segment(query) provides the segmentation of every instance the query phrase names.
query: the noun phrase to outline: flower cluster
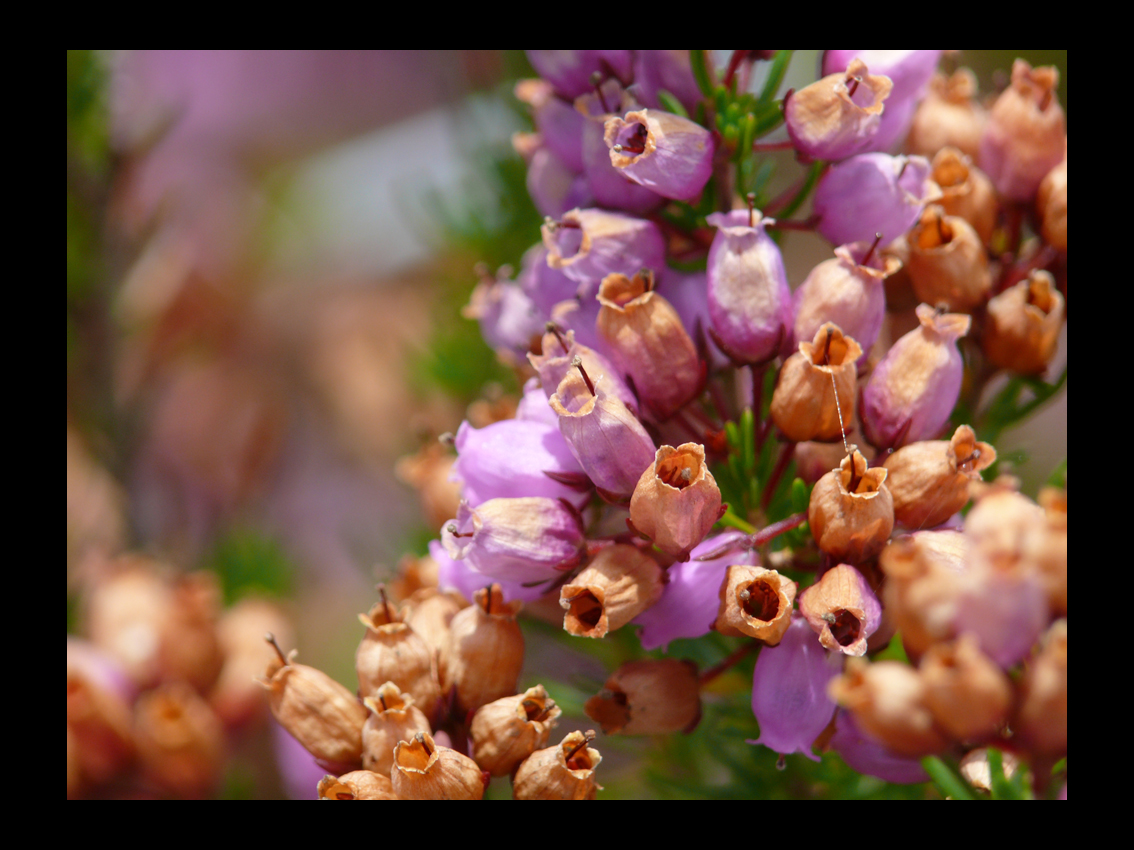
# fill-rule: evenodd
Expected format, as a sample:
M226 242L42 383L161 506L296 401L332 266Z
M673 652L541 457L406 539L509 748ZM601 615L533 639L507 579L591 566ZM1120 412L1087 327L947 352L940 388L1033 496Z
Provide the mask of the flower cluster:
M990 747L1027 759L1040 794L1066 751L1066 499L1058 489L1030 501L1009 477L981 481L998 454L986 439L1035 406L981 405L982 392L998 374L1046 399L1060 385L1041 381L1056 353L1066 295L1066 140L1054 71L1016 62L1009 86L984 107L968 71L939 74L942 51L827 51L818 81L780 98L776 92L792 51L736 51L722 70L704 51L529 51L538 79L521 82L515 92L531 108L536 132L515 139L529 165L528 189L546 220L516 279L484 279L467 312L524 387L513 416L459 426L450 467L461 501L429 548L437 579L400 612L384 600L370 611L356 661L363 702L282 656L266 678L279 720L334 772L321 796L479 797L489 776L511 775L515 797L594 797L598 754L578 731L547 748L557 711L542 686L520 690L523 636L515 618L523 603L557 602L567 634L595 640L630 627L646 651L716 632L734 642L733 654L703 672L690 660L645 656L620 665L584 709L605 734L640 735L690 731L705 711L706 685L756 654L749 695L759 734L750 742L815 760L831 749L858 771L898 782L924 781L922 756L963 756ZM783 233L809 229L828 239L834 256L790 282L781 250ZM788 191L770 197L760 168L765 152L787 147L808 170ZM747 91L758 70L766 81L759 95ZM300 682L318 696L288 697ZM782 123L787 142L766 140ZM790 218L809 200L811 217Z

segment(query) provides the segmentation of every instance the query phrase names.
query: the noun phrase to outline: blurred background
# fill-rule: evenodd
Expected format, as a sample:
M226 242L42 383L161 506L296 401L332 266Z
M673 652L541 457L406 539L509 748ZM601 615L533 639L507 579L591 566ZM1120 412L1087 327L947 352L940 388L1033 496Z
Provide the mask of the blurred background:
M516 392L515 378L481 341L477 325L459 316L476 281L475 263L514 264L537 239L540 220L524 188L525 165L511 147L512 133L532 129L524 108L511 96L515 79L533 74L522 53L487 51L266 52L68 51L67 294L68 635L112 629L121 608L139 603L111 581L123 573L123 553L146 558L178 602L163 629L189 609L231 612L241 600L271 600L301 657L353 689L359 613L372 605L375 582L390 577L404 553L423 554L439 523L412 485L431 475L427 447L470 415L469 404ZM217 786L190 787L185 795L274 796L287 792L285 777L255 764L274 743L270 726L242 717L222 719L236 755ZM1010 437L1033 464L1030 492L1066 454L1066 409L1054 405ZM1066 52L963 52L987 91L1005 84L1013 56L1062 67L1061 100L1066 109ZM830 252L818 237L790 234L785 246L793 285ZM819 53L799 52L785 88L813 80ZM216 573L215 586L187 590L183 576L199 569ZM149 795L153 784L133 781L111 787L111 795ZM590 672L601 682L604 666L591 662Z

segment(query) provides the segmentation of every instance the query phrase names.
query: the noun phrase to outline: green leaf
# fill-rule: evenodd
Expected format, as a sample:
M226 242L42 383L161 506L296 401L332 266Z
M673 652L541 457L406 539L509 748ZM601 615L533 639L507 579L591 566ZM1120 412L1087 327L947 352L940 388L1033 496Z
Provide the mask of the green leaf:
M657 91L657 97L663 108L669 112L687 118L689 117L685 107L667 90L661 89Z
M708 50L690 50L690 61L693 74L701 93L708 97L714 94L711 69L709 63Z

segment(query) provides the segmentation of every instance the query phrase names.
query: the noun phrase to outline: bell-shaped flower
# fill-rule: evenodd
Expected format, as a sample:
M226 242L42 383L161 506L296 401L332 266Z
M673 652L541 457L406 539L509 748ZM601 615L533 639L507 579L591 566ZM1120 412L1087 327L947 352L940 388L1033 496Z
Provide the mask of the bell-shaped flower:
M898 339L875 369L862 393L862 420L866 437L877 449L899 447L908 443L935 438L947 422L959 396L963 375L963 362L955 341L968 333L972 318L963 314L939 313L925 303L917 307L919 327Z
M515 419L496 421L480 429L475 429L465 420L458 430L455 442L458 456L453 465L451 479L462 484L462 496L472 508L492 499L530 497L567 500L578 505L580 501L580 488L561 483L562 479L582 475L584 471L557 428L538 422Z
M846 68L829 74L789 96L784 107L786 128L796 150L809 158L838 161L869 149L881 123L884 105L893 85L888 77L870 74L865 63L856 58Z
M533 151L528 166L526 185L533 202L541 215L556 218L571 209L593 205L594 200L584 175L580 172L572 171L550 148L542 147Z
M525 79L517 82L514 91L516 98L531 107L533 120L544 145L573 173L581 173L584 168L582 157L582 137L586 119L574 108L573 101L556 96L550 83L540 79Z
M881 622L881 605L860 571L847 564L841 564L829 570L814 584L805 589L799 599L799 611L818 635L821 645L830 650L852 656L861 656L867 652L867 640L878 628Z
M662 446L657 450L654 462L642 474L631 498L629 524L639 533L653 541L658 548L677 561L688 560L692 549L701 542L724 512L719 489L706 463L704 446L688 442L678 447Z
M981 139L979 165L1005 199L1032 202L1043 178L1064 158L1065 132L1064 115L1056 94L1059 78L1058 70L1053 67L1032 68L1025 60L1017 59L1013 65L1011 85L1003 92L992 107Z
M822 68L824 75L846 70L849 75L851 65L857 60L866 63L873 73L890 79L893 86L882 113L880 126L871 143L865 150L888 151L905 135L910 126L917 103L922 98L933 75L942 54L942 50L829 50L824 53Z
M612 502L629 500L643 471L652 464L655 452L654 442L637 418L620 399L607 393L605 382L600 375L593 383L580 362L575 369L566 374L548 403L559 416L559 428L570 450L603 497Z
M909 254L907 266L914 293L920 301L944 307L953 312L969 312L982 305L990 293L992 281L986 250L980 236L964 218L945 214L939 205L931 205L923 213L920 220L908 234Z
M827 323L817 330L812 340L799 343L798 351L786 360L779 374L770 409L773 421L789 440L796 442L812 440L837 440L842 438L853 422L857 379L856 363L861 357L862 349L854 338L844 336L838 325Z
M538 338L544 321L535 305L517 282L498 278L494 279L486 276L474 289L469 303L462 311L462 315L478 321L482 335L489 346L508 359L522 359L530 349L533 338Z
M679 101L689 114L694 114L698 103L704 98L693 74L688 50L636 50L634 69L634 85L640 99L646 106L654 108L665 108L658 96L659 91L667 92Z
M730 564L758 564L757 552L749 546L750 536L735 529L705 539L691 550L689 561L671 565L667 571L667 583L658 602L637 617L634 622L640 626L639 637L643 647L648 650L664 647L674 639L699 637L710 632L718 614L720 589Z
M760 737L747 743L761 744L784 755L799 752L817 763L821 759L811 751L812 744L828 725L835 711L835 703L827 694L828 683L842 670L842 655L824 650L803 616L795 616L779 645L762 649L755 665L752 695L752 709L760 727Z
M474 508L463 502L457 517L442 528L442 541L450 557L458 560L467 559L473 568L485 575L501 580L527 583L552 580L578 562L584 544L583 527L578 513L562 501L541 497L491 499Z
M603 381L606 394L622 401L630 411L636 415L638 407L637 399L613 364L605 357L591 348L576 341L576 334L572 329L563 333L552 323L543 338L540 355L528 354L528 360L537 372L547 399L555 393L561 381L571 372L576 371L574 363L576 357L593 382ZM553 420L558 424L558 414Z
M924 98L915 112L906 144L907 152L931 157L947 146L956 148L975 161L978 155L980 139L987 115L985 109L977 99L978 85L975 74L968 68L959 68L950 77L938 72L931 79Z
M546 222L542 227L543 242L548 252L546 262L550 268L562 271L567 277L584 286L578 294L585 299L593 296L599 282L609 274L616 273L632 276L644 269L659 269L665 266L665 244L661 232L653 222L599 209L569 211L559 220Z
M894 525L893 499L885 483L887 472L883 467L868 468L866 458L852 446L852 453L843 459L839 468L829 471L813 486L808 509L808 523L815 541L823 552L836 560L854 564L862 563L880 553L888 541Z
M450 588L458 591L468 600L472 600L475 592L494 582L499 585L506 600L534 601L544 595L547 588L543 585L526 586L521 582L493 579L475 570L467 560L455 560L450 557L441 540L436 539L429 542L428 549L431 557L438 566L438 587L442 589Z
M728 213L716 213L707 217L708 223L719 228L709 251L707 270L708 301L711 326L710 334L719 347L734 360L741 363L757 363L770 359L779 353L791 331L791 294L780 250L765 230L772 220L763 218L757 211L734 210Z
M834 245L860 241L871 241L881 232L883 243L888 243L902 235L915 223L925 205L934 201L940 196L940 188L932 181L930 163L923 157L895 157L882 153L867 153L856 156L832 166L820 181L814 197L814 211L819 217L818 231Z
M982 341L983 348L991 363L1021 374L1042 374L1055 354L1059 333L1063 323L1064 299L1056 288L1051 273L1035 269L1029 277L991 299L987 308L987 320Z
M830 321L859 343L865 356L877 340L885 315L886 307L884 281L901 268L902 263L897 257L877 251L875 243L858 242L837 247L834 251L835 257L818 264L793 294L794 344L811 340L822 325Z
M629 82L632 73L633 51L627 50L527 50L526 54L533 67L541 77L551 83L562 97L573 98L592 90L592 75L597 72L602 78L612 77Z
M659 110L642 109L626 113L625 118L613 117L605 121L604 140L610 151L610 162L630 179L664 197L692 202L701 192L711 175L715 146L711 133L700 125L686 118Z

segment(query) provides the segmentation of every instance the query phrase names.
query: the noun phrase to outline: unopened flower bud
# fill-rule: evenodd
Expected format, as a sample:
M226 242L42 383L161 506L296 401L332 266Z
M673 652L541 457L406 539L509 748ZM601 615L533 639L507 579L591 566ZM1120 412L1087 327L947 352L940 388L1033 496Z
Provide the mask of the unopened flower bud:
M959 397L963 375L963 362L955 340L967 334L971 324L971 317L963 314L937 312L926 303L916 308L920 326L896 341L875 369L862 393L862 419L865 435L872 445L880 449L895 447L936 437L946 423Z
M939 643L929 649L919 663L919 674L925 686L925 703L933 714L938 726L958 741L974 740L993 735L1006 720L1012 704L1013 694L1009 679L996 664L980 651L978 640L972 634L964 634L952 643Z
M637 532L649 538L661 550L678 561L688 560L690 551L701 541L724 512L719 489L706 464L704 446L687 442L679 447L663 446L656 451L654 463L643 472L631 499L629 521Z
M317 792L318 800L398 800L397 796L394 792L392 783L389 777L369 770L351 771L339 777L327 775L318 783Z
M800 342L798 351L787 359L780 371L771 404L771 416L776 425L790 441L837 440L844 436L844 430L853 422L857 380L857 362L863 351L857 341L844 335L841 329L833 323L826 323L816 332L812 341Z
M981 140L979 164L1002 195L1007 199L1031 202L1044 176L1063 158L1065 132L1064 115L1056 94L1059 76L1055 67L1032 68L1025 60L1017 59L1013 65L1011 85L1002 93L991 109Z
M401 800L481 800L488 778L471 758L450 748L438 745L428 733L418 732L411 741L398 743L395 749L391 780L394 791Z
M457 703L466 711L471 711L502 697L515 693L523 662L524 650L523 635L515 618L523 603L517 600L505 602L501 588L497 583L474 593L474 604L457 613L451 622L449 640L440 657L442 689L446 693L455 688Z
M470 727L474 758L480 767L494 776L504 776L512 773L520 763L538 749L545 747L552 729L556 726L561 710L549 696L542 685L538 685L520 694L501 698L478 709L472 720Z
M604 733L631 735L666 734L682 731L690 732L700 719L701 711L697 668L693 662L675 659L651 660L625 662L606 682L599 694L587 700L584 709L588 716L602 726Z
M796 343L812 340L818 330L830 321L859 343L864 353L868 352L877 339L883 323L886 308L885 281L902 267L902 261L897 257L878 250L877 238L873 243L862 242L839 246L834 251L835 257L817 265L793 295L794 325L793 336Z
M772 647L780 642L791 623L792 612L798 584L775 571L756 566L732 565L728 569L725 581L720 588L720 604L715 629L725 635L745 634L758 639Z
M948 147L938 151L933 160L933 178L943 192L939 203L947 215L961 217L971 225L984 245L989 245L995 227L998 207L995 191L987 176L973 165L969 157L956 148Z
M827 685L842 667L842 656L825 650L819 643L807 622L797 614L778 646L762 648L755 666L752 693L752 709L760 727L760 737L747 743L763 745L782 754L801 753L813 761L820 761L812 751L812 744L828 725L835 710L835 704L827 693Z
M826 649L852 656L861 656L867 652L867 640L878 628L881 621L881 605L861 573L849 564L841 564L825 572L820 580L802 591L799 604L800 612L819 636L819 641Z
M894 523L893 499L885 483L887 472L883 467L868 468L866 458L856 449L842 460L840 468L825 474L813 488L809 503L808 520L811 531L820 549L834 559L852 564L858 564L876 555L885 547Z
M565 376L548 403L558 415L560 430L574 456L603 497L610 501L624 501L629 499L644 469L652 463L656 451L653 441L640 422L619 398L608 394L606 381L599 376L594 380L583 370L581 361L575 370Z
M828 689L832 698L854 713L857 726L897 754L918 757L939 753L948 745L948 740L937 728L925 701L926 687L914 669L900 662L885 661L869 664L863 659L849 659L845 673L831 681Z
M658 563L648 554L629 544L615 544L601 550L590 564L560 590L560 605L565 610L564 627L572 635L599 638L625 625L656 602L662 593L664 575Z
M594 778L594 772L602 759L600 752L588 746L595 736L593 730L585 733L576 731L570 733L556 746L536 751L521 763L513 779L513 798L519 800L593 800L601 787Z
M866 63L855 57L844 71L831 74L792 94L785 102L785 121L789 135L798 151L810 158L837 161L867 150L879 128L885 101L894 86L888 77L869 74Z
M1063 160L1050 171L1041 182L1036 198L1036 209L1041 221L1041 232L1045 241L1058 250L1066 252L1067 248L1067 162L1065 149Z
M429 717L441 699L434 654L423 640L406 624L401 616L386 599L384 588L379 587L383 599L375 604L367 614L360 614L359 618L367 630L356 652L356 667L362 696L375 695L379 687L387 682L394 682L400 689L413 695L416 704Z
M414 703L413 697L408 694L403 695L394 682L387 682L378 688L375 695L364 698L363 703L370 712L362 730L363 753L361 762L366 770L385 775L389 774L393 761L393 749L399 741L409 741L418 731L432 733L428 719Z
M938 72L930 82L926 96L915 112L906 145L910 153L931 157L948 145L958 149L971 158L977 158L986 112L974 98L978 90L975 74L967 68L960 68L948 78Z
M1028 277L991 299L988 305L988 319L982 340L983 348L990 361L997 366L1022 374L1040 374L1045 370L1054 356L1064 314L1064 298L1055 287L1052 275L1046 271L1034 270Z
M980 480L980 472L996 461L996 451L991 445L977 441L971 427L964 425L958 427L950 441L923 441L906 445L889 456L883 464L888 472L887 485L893 497L895 520L909 529L932 528L946 521L968 503L970 482Z
M604 140L610 151L610 163L632 180L664 197L687 201L694 201L710 178L715 147L711 133L700 125L686 118L659 110L642 109L626 113L625 118L614 116L605 121Z
M360 763L362 748L361 732L367 716L366 710L354 695L343 686L316 668L294 663L295 649L286 659L270 635L269 639L279 656L269 664L265 673L259 680L269 693L269 705L278 722L315 757L331 763L347 765Z
M623 274L610 274L603 278L597 298L601 306L596 325L599 335L609 344L617 363L633 382L642 405L662 420L687 403L696 393L701 383L701 365L694 345L672 305L654 290L654 273L648 270L636 274L632 279Z
M718 228L710 250L707 268L708 301L712 336L719 347L734 360L745 363L763 362L779 354L792 325L791 295L780 249L765 230L774 221L753 210L734 210L728 213L715 213L707 217L707 222Z

